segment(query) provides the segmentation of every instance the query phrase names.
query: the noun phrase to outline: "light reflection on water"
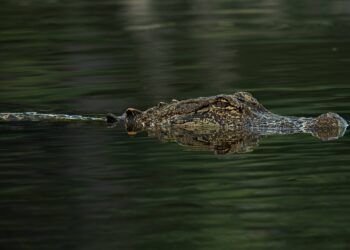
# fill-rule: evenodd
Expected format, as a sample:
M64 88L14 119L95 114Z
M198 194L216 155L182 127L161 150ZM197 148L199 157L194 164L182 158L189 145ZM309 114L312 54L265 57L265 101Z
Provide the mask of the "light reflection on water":
M221 156L205 151L197 151L172 143L165 143L143 133L130 138L122 129L83 124L18 124L0 124L0 220L2 231L0 241L4 249L165 249L317 249L348 248L349 222L349 134L335 141L324 142L307 135L270 136L259 140L259 146L249 153ZM313 116L330 111L347 116L350 112L349 69L349 4L345 1L320 1L316 7L312 0L301 3L282 1L216 1L210 4L203 1L83 1L15 1L4 1L0 10L0 57L0 103L2 112L28 111L74 113L121 113L128 107L144 109L161 101L234 92L238 90L250 91L270 110L279 114Z

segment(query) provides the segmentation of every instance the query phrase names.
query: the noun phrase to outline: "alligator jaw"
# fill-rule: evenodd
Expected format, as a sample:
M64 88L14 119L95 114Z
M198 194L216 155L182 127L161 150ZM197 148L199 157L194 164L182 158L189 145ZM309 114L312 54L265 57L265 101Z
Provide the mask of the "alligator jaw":
M256 132L262 135L275 134L307 133L312 135L322 140L332 140L337 139L345 134L348 124L344 119L337 114L329 112L321 115L315 118L298 117L277 115L272 113L268 113L259 117L258 121L254 120L250 123L256 126L248 126L249 130Z
M107 116L107 120L113 123L119 122L129 131L138 131L143 130L152 131L166 129L182 129L199 133L206 131L216 130L236 132L243 131L255 133L260 135L275 134L309 133L323 140L328 140L340 137L344 134L348 125L345 120L335 113L327 113L314 118L283 116L275 114L269 111L254 98L251 94L244 92L238 92L231 95L220 95L208 97L203 97L167 103L161 103L144 111L131 108L127 109L121 117Z

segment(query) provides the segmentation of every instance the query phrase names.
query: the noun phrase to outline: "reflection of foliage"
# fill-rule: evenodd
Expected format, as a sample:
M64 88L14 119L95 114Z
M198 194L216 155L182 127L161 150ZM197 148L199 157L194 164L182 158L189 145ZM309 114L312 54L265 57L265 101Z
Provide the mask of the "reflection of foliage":
M208 3L201 1L81 1L63 1L9 0L3 2L0 10L1 50L0 74L2 79L0 97L3 102L43 103L81 101L93 98L93 103L106 103L107 99L119 99L110 104L113 108L121 104L139 103L148 106L164 99L181 98L232 92L234 88L254 91L266 103L280 113L293 114L302 112L323 113L334 100L329 94L329 82L337 89L345 88L342 76L348 67L338 57L348 58L347 51L342 49L342 54L335 53L343 41L340 36L347 27L341 14L345 9L337 2L323 1L310 12L298 4L277 1L256 3L240 1L236 2L218 1ZM289 96L282 101L273 98L277 92ZM344 108L349 107L344 95L336 98L344 103ZM321 96L325 107L313 105ZM307 111L300 111L305 104L311 106ZM332 16L325 15L332 8ZM309 6L312 2L306 1L304 5ZM298 99L301 92L304 100ZM331 66L334 73L328 73Z
M334 57L338 44L327 45L329 39L339 40L334 34L341 34L344 27L340 25L333 27L335 23L341 23L343 19L342 15L322 18L318 15L331 8L333 4L329 2L323 2L321 7L313 7L313 13L305 12L298 5L276 2L273 9L263 3L259 5L244 2L230 3L223 1L212 3L188 1L175 1L171 3L163 3L159 1L107 1L94 2L90 1L26 1L5 1L0 11L1 17L1 33L0 40L2 44L1 57L1 97L3 101L11 101L20 99L24 102L37 102L39 97L46 102L59 101L63 102L86 95L101 98L125 98L130 92L148 104L163 99L177 98L222 93L227 93L237 88L250 89L258 93L274 105L291 113L300 112L300 107L294 109L299 93L303 93L303 102L312 103L321 95L329 102L334 101L328 96L329 82L338 89L344 86L336 80L342 75L334 73L325 77L331 64L337 62L339 55ZM287 94L297 91L281 105L274 102L273 95L277 91ZM310 48L317 49L316 53L326 53L322 58L309 56ZM343 63L333 68L333 72L343 72L347 65ZM312 112L326 111L322 107L316 106ZM340 11L339 5L334 4L334 11ZM342 50L342 56L347 57ZM320 80L319 74L324 75ZM321 61L327 59L326 63Z

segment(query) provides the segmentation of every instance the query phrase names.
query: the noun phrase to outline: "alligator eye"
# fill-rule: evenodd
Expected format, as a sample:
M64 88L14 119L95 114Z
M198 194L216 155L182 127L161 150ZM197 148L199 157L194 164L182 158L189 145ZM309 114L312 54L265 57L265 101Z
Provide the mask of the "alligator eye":
M258 104L257 100L249 93L247 92L240 92L236 93L236 98L240 101L245 103L249 103L253 105L257 106Z
M220 99L218 100L213 104L217 107L224 108L230 105L229 104L225 99Z

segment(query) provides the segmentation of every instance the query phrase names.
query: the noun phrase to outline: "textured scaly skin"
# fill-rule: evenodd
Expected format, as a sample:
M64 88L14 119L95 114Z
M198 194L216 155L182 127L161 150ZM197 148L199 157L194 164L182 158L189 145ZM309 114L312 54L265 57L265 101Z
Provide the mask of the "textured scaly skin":
M178 129L190 131L197 131L197 133L208 131L231 131L261 134L259 135L270 134L309 133L323 139L327 139L336 138L343 135L348 125L346 121L337 114L333 113L327 113L314 118L283 116L275 114L269 111L254 98L250 93L244 92L238 92L231 95L220 95L209 97L202 97L180 101L174 100L169 103L160 103L156 106L148 109L143 112L132 108L127 109L125 113L121 116L120 120L129 131L136 131L140 130L155 131L174 129Z
M333 113L327 113L314 118L283 116L275 114L269 111L254 98L250 93L244 92L238 92L231 95L220 95L208 97L203 97L179 101L175 100L169 103L162 102L157 105L142 112L132 108L127 109L125 113L120 117L108 114L106 118L102 117L93 117L76 115L54 114L45 114L33 112L15 113L0 113L0 121L61 121L66 122L75 121L92 122L90 121L107 122L114 122L119 121L126 127L129 132L144 130L155 133L161 133L174 134L174 130L192 132L189 134L218 134L222 135L247 134L261 135L272 134L309 133L323 139L332 139L337 138L343 135L348 125L346 121L337 114Z

